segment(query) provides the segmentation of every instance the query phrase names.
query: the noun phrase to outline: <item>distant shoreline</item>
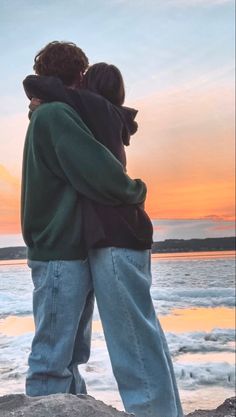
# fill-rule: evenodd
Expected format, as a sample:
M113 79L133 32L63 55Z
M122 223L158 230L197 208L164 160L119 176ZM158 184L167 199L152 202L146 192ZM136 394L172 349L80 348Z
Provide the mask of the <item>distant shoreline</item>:
M164 241L158 242L154 242L152 248L152 254L175 254L201 252L214 252L231 251L235 251L235 237L226 237L224 238L217 238L195 239L186 240L182 239L169 239ZM19 246L21 247L10 247L0 248L0 261L9 260L22 260L27 258L26 247Z

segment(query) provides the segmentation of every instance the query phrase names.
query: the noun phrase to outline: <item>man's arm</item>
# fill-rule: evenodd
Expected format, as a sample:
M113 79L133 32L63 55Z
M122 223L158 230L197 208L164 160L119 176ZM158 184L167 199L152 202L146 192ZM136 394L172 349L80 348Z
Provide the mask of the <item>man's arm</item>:
M34 116L38 121L46 135L49 131L50 138L54 145L57 158L63 173L67 181L80 193L93 200L106 205L135 204L141 203L145 200L146 194L146 186L140 179L133 180L125 173L122 165L105 147L96 141L92 134L75 111L67 105L61 103L43 104Z

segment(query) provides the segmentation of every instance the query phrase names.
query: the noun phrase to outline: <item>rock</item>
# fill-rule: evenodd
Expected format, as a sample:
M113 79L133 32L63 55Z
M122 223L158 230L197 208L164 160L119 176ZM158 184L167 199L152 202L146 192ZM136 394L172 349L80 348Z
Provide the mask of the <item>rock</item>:
M56 394L43 397L28 397L22 394L16 395L7 395L0 398L0 417L117 417L134 416L134 415L119 411L114 408L94 399L93 397L86 395ZM185 417L235 417L236 396L227 400L215 410L199 410L189 414Z
M235 417L236 403L236 397L235 397L227 399L222 405L221 405L214 410L199 410L189 414L185 417Z
M103 402L95 400L93 397L86 395L56 394L43 397L28 397L22 394L10 395L0 397L0 417L119 417L132 416L132 414L128 414L124 412L117 411L115 408L105 405Z
M206 342L207 341L217 341L217 336L213 334L209 333L210 334L206 334L204 338Z

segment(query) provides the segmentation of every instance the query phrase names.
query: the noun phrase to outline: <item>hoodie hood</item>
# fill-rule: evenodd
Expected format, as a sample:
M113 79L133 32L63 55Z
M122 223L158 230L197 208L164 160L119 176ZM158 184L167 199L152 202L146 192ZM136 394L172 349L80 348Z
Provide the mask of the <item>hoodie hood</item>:
M129 146L130 142L130 137L134 134L135 134L138 128L138 124L135 120L135 118L138 112L138 110L131 108L123 106L117 107L116 105L116 109L120 116L122 120L124 125L122 134L122 138L124 145Z

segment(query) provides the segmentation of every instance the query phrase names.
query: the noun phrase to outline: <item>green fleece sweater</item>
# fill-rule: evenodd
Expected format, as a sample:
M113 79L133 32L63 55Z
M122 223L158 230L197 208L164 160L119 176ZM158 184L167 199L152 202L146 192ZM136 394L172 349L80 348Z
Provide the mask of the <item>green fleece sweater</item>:
M82 239L82 217L80 201L80 193L93 200L107 205L136 204L144 201L146 194L146 185L139 180L131 180L124 171L122 166L110 152L96 140L76 112L66 104L56 102L42 105L33 113L26 136L23 159L21 207L21 217L23 237L28 248L28 259L44 261L83 259L85 255Z

